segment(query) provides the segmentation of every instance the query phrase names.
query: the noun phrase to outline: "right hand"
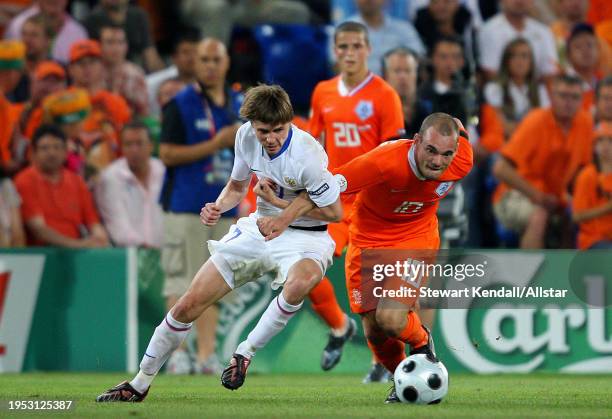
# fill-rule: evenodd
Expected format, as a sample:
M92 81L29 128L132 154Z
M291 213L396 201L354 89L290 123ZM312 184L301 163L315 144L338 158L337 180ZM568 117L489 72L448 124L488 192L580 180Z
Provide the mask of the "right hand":
M201 210L200 214L200 218L203 224L208 226L212 226L216 224L220 218L221 214L221 210L220 210L219 206L214 203L207 203Z
M219 149L226 148L233 148L238 127L238 125L232 125L221 128L214 137L214 140L217 145Z
M272 203L276 197L277 186L271 179L263 178L258 181L258 183L254 186L253 191L255 195L270 203Z
M556 210L560 204L559 199L555 195L543 193L544 192L538 192L535 197L534 203L545 208L550 211Z

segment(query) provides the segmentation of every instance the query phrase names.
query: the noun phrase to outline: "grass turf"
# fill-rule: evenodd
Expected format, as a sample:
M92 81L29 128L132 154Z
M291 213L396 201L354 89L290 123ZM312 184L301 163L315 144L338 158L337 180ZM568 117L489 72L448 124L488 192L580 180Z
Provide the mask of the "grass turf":
M217 377L159 375L146 401L140 404L96 404L93 400L97 394L125 379L125 375L108 374L52 373L0 374L0 400L4 400L0 417L74 417L85 418L158 417L181 418L185 417L216 418L313 418L330 417L372 418L401 417L430 417L434 418L457 417L501 417L555 417L612 417L612 378L602 375L561 375L547 374L482 376L454 374L451 378L449 394L441 404L430 406L415 406L403 404L387 405L383 403L389 386L380 384L364 385L360 383L361 376L340 374L260 375L249 376L244 387L234 393L222 388ZM60 413L44 411L7 412L6 400L74 400L76 406L70 411Z

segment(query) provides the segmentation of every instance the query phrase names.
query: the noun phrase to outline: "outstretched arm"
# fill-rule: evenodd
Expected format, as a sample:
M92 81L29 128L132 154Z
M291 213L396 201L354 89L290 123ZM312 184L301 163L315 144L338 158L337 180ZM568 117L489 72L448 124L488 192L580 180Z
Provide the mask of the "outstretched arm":
M208 226L211 226L216 224L221 216L221 214L233 208L239 204L247 193L250 182L250 175L248 179L240 181L231 179L224 188L217 199L214 203L208 203L201 209L200 218L203 223Z

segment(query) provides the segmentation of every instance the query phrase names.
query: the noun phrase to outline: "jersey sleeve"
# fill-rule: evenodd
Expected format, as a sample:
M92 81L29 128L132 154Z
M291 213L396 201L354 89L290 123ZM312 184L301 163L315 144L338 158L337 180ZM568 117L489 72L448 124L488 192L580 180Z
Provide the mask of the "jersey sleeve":
M320 89L318 85L314 90L311 101L310 116L307 131L316 139L320 140L323 132L324 126L324 122L323 124L321 109L319 104Z
M330 205L337 201L340 193L340 189L332 174L327 169L327 159L321 149L321 158L317 159L309 159L301 173L300 182L306 190L311 200L319 207L325 207Z
M393 89L389 88L385 95L381 99L382 106L381 119L381 125L380 140L383 141L402 136L405 132L405 127L401 101L397 93Z
M236 134L235 148L234 159L234 163L231 175L231 179L238 181L244 181L250 178L250 168L247 163L245 159L245 155L244 138L246 131L248 128L249 123L244 123L238 130Z
M385 177L383 172L377 163L381 160L381 146L380 146L364 154L333 170L335 176L336 182L339 186L342 193L350 194L359 192L361 190L385 182Z

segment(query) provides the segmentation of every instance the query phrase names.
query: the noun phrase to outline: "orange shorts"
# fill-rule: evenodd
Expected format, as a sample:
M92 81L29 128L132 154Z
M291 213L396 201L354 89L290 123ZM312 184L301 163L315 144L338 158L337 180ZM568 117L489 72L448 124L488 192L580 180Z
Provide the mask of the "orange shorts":
M412 239L381 246L365 248L360 248L349 242L348 250L345 259L345 274L350 308L353 313L364 313L376 310L380 298L381 288L397 290L401 285L405 285L405 281L399 278L392 278L384 282L378 282L374 278L375 270L373 269L372 256L376 259L375 264L392 264L399 260L398 255L405 259L409 257L428 263L433 263L441 240L436 232L429 235L416 237ZM415 295L392 298L404 304L413 305L417 299ZM367 249L369 260L362 265L362 254ZM410 250L414 250L414 255L410 255ZM380 253L372 253L380 250Z

